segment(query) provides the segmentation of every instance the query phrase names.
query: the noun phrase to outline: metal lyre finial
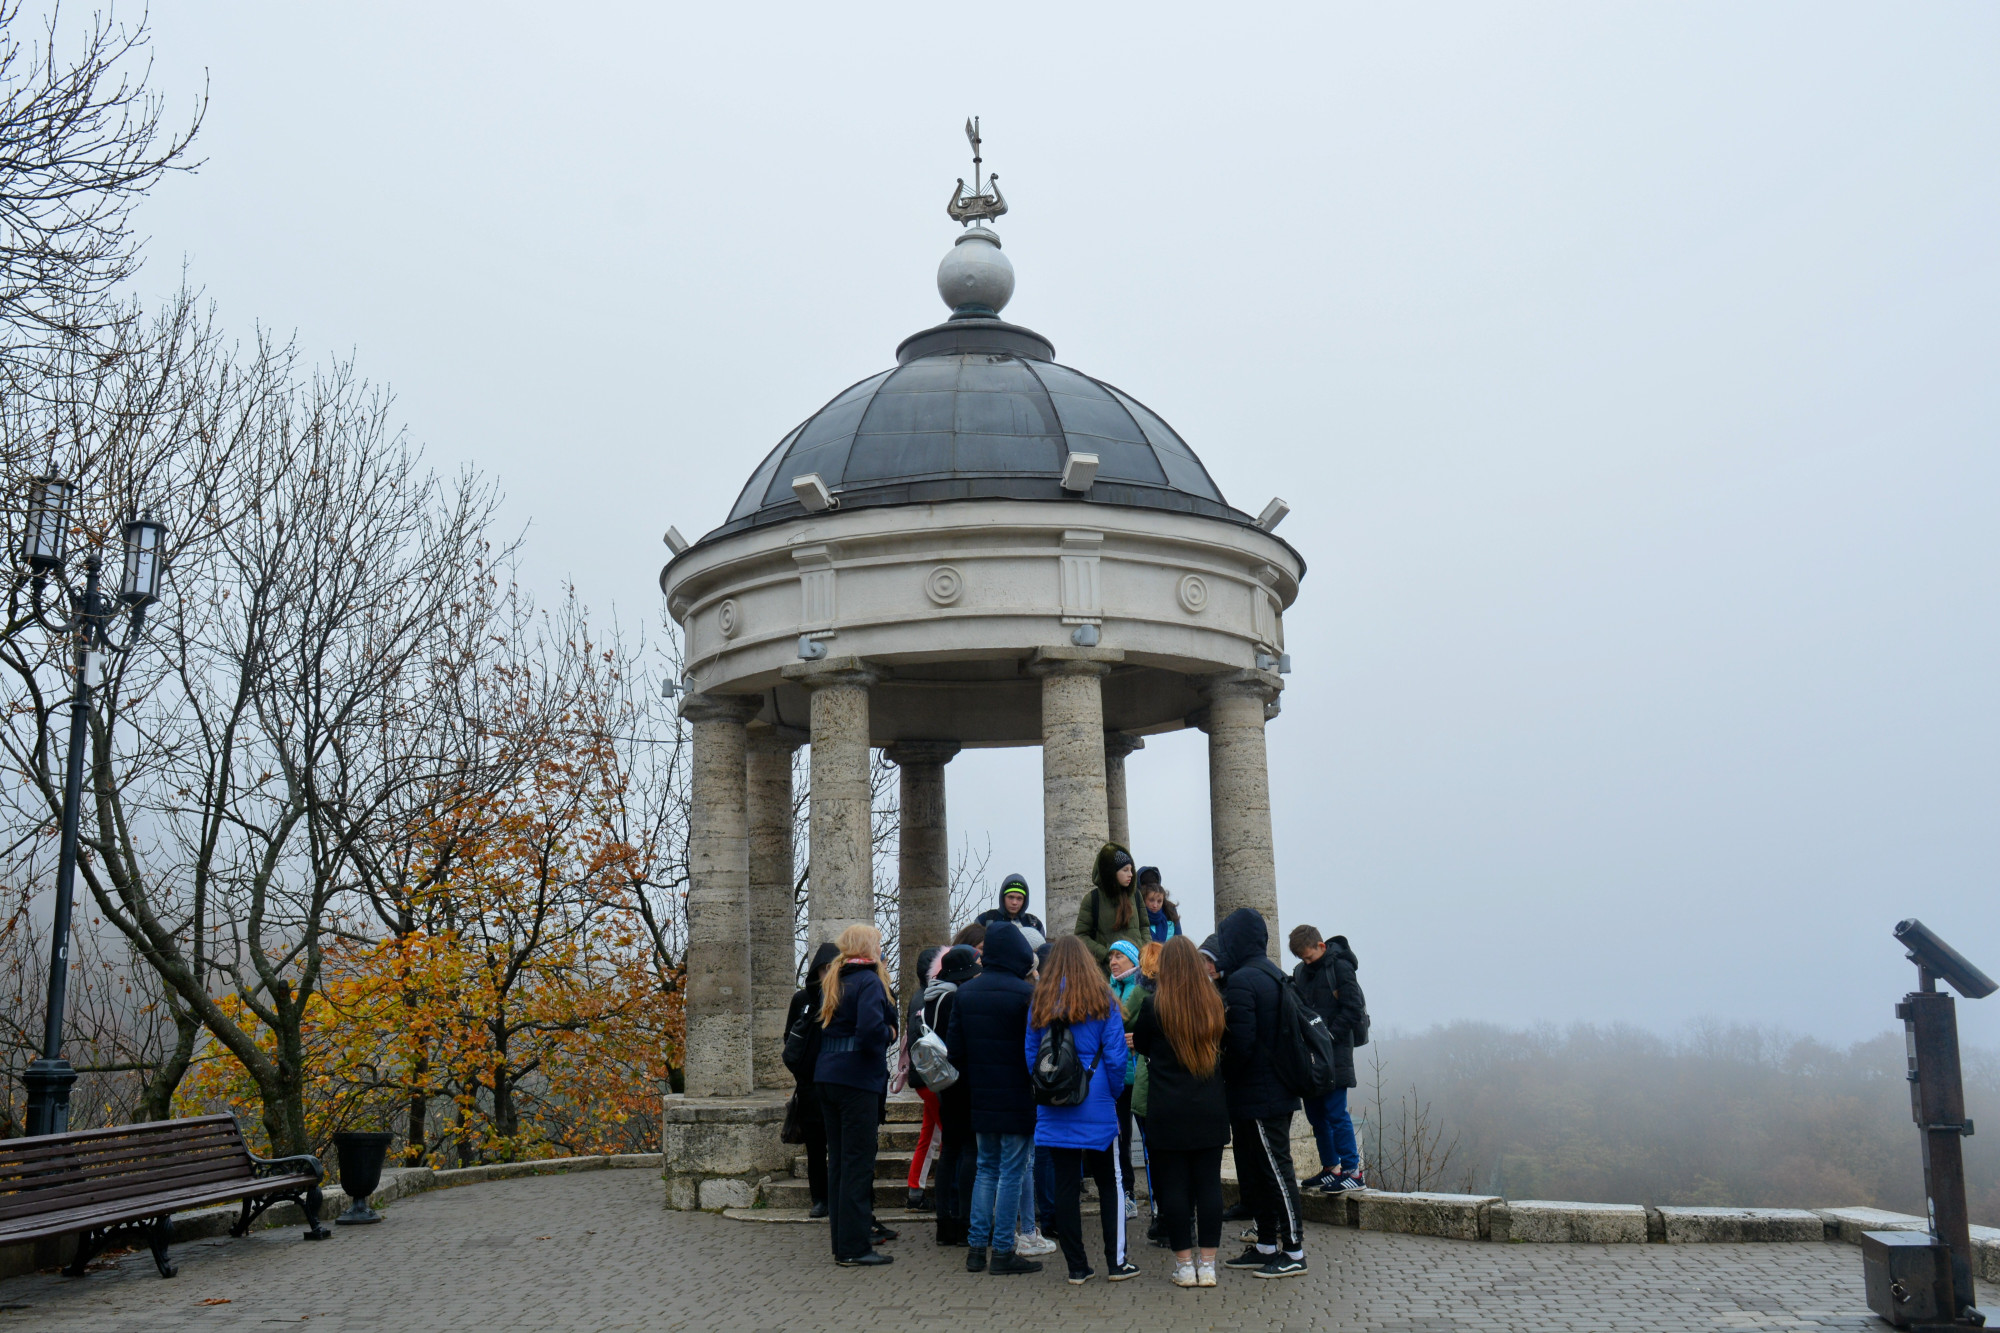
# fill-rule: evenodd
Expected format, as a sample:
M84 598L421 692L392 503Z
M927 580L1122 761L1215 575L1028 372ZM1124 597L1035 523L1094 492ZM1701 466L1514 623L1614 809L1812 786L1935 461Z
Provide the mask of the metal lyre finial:
M972 147L975 171L973 191L969 197L964 190L964 181L960 177L954 195L947 205L948 215L965 225L999 217L1009 210L997 184L997 174L987 175L982 183L981 174L983 162L981 151L982 142L978 116L966 121L965 132Z

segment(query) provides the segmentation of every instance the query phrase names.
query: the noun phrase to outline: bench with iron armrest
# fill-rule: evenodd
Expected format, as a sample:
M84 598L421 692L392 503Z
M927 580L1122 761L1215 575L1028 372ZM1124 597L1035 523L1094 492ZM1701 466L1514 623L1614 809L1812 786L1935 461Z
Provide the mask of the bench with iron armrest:
M241 1200L241 1213L230 1234L241 1237L267 1208L283 1200L297 1203L307 1219L306 1240L325 1239L331 1232L320 1223L322 1167L314 1156L302 1155L270 1160L251 1155L233 1115L222 1114L10 1140L0 1144L0 1246L78 1234L77 1253L64 1273L81 1277L90 1259L118 1238L130 1235L149 1246L162 1278L175 1275L168 1257L172 1213Z

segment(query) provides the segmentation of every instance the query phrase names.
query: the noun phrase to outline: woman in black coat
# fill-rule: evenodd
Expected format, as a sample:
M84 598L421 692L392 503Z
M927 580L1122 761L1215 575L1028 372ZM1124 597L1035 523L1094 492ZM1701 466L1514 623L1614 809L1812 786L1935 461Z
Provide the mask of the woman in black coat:
M822 978L827 966L839 957L838 947L830 942L821 945L813 958L803 986L791 998L785 1024L785 1033L804 1032L808 1042L801 1065L791 1069L795 1079L795 1099L805 1139L812 1218L827 1216L827 1146L824 1123L813 1077L818 1054L820 1026L818 1022ZM801 1020L809 1017L812 1021L801 1029Z
M1184 935L1170 940L1160 955L1157 990L1143 1002L1132 1027L1133 1050L1148 1060L1147 1149L1158 1215L1164 1220L1177 1262L1171 1281L1180 1286L1213 1286L1223 1212L1220 1173L1223 1150L1230 1140L1230 1114L1221 1056L1227 1023L1223 1002L1210 981L1198 951Z
M831 1242L835 1261L842 1266L879 1266L894 1261L873 1249L873 1192L879 1145L879 1129L888 1080L887 1061L897 1034L897 1018L888 975L880 959L880 935L872 926L854 925L843 931L837 941L841 957L823 978L820 1017L822 1032L814 1079L826 1125Z

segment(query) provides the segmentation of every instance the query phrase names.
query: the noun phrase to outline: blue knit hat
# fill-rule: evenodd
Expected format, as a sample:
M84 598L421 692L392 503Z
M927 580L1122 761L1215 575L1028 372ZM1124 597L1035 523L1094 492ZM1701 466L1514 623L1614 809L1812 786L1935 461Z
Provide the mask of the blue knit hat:
M1133 966L1137 967L1140 961L1138 949L1128 940L1121 939L1113 943L1110 947L1110 952L1121 953L1128 957Z

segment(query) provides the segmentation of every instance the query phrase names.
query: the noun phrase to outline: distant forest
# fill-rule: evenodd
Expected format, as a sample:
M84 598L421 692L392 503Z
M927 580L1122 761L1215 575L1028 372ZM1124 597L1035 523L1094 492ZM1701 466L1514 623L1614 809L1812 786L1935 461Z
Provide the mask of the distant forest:
M1513 1029L1467 1021L1411 1035L1379 1032L1373 1044L1356 1053L1360 1082L1350 1099L1377 1187L1465 1190L1521 1199L1788 1207L1870 1206L1921 1215L1925 1210L1919 1136L1912 1121L1903 1036L1898 1030L1843 1048L1768 1029L1704 1022L1673 1038L1626 1026ZM1982 1132L1965 1141L1972 1222L2000 1227L2000 1054L1970 1048L1962 1054L1968 1113Z

